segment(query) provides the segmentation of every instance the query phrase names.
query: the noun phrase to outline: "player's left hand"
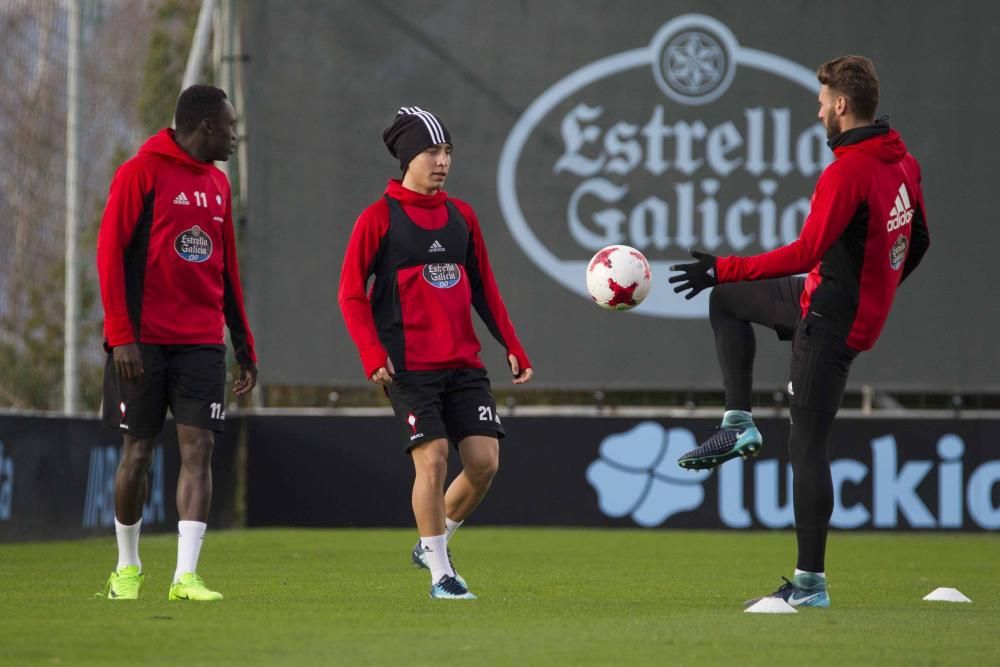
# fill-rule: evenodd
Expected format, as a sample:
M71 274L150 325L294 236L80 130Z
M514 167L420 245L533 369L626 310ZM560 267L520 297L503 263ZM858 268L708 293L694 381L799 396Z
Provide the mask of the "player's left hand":
M233 387L235 395L244 395L248 393L255 387L259 371L258 366L254 363L240 366L240 377L234 381Z
M675 293L680 293L686 290L690 290L685 296L689 301L706 288L713 287L718 284L716 265L717 258L713 255L692 249L690 253L697 261L689 263L673 265L669 267L671 271L681 272L669 278L668 282L672 284L677 283L674 289Z
M515 384L523 384L529 381L533 375L533 369L529 367L524 369L520 369L518 361L514 354L510 354L508 357L509 366L514 377L512 382Z
M390 384L392 384L395 374L395 370L390 358L387 357L385 365L379 368L370 376L369 380L376 384L382 385L384 389Z

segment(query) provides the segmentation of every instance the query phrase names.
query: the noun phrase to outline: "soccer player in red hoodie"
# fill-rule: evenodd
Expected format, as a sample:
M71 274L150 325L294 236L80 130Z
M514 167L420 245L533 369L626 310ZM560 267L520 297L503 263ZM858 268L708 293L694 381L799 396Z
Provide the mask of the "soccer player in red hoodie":
M726 406L721 426L713 437L678 460L682 468L710 469L736 456L756 455L764 443L751 417L751 395L755 340L751 322L774 329L781 340L793 340L789 388L791 426L789 448L794 478L793 497L798 553L795 575L770 596L781 598L793 606L830 607L825 571L826 539L834 501L828 446L830 429L841 402L851 363L859 352L870 349L881 333L898 287L918 265L930 244L918 163L885 118L875 120L880 85L872 62L865 57L848 55L827 62L819 68L819 119L827 130L828 142L836 158L819 177L808 216L798 239L786 246L752 257L717 257L693 250L694 262L670 267L679 273L668 280L689 298L711 286L710 316L725 387Z
M454 570L446 542L486 495L498 466L499 440L504 434L471 319L472 307L505 349L515 385L530 381L533 371L498 291L476 213L466 202L450 197L443 189L452 161L452 137L439 117L418 107L401 107L382 139L403 170L402 180L390 179L383 197L363 211L356 222L344 257L338 300L350 334L359 349L366 378L385 387L415 469L412 503L420 538L411 554L414 564L431 570L431 598L474 599L464 579ZM464 469L444 492L449 440L459 451Z
M224 430L226 368L224 326L228 326L240 372L233 389L238 396L252 391L258 374L254 343L245 312L238 269L229 181L212 162L228 160L236 141L236 114L222 89L198 84L181 92L175 111L176 130L164 129L149 139L115 174L99 231L97 261L104 314L105 347L108 351L103 398L105 423L122 431L125 446L115 479L116 532L119 549L118 564L105 589L109 599L137 599L143 580L138 544L154 438L161 431L168 406L175 419L181 462L177 491L178 523L178 560L168 600L221 600L222 594L208 589L196 570L212 497L211 456L215 433Z

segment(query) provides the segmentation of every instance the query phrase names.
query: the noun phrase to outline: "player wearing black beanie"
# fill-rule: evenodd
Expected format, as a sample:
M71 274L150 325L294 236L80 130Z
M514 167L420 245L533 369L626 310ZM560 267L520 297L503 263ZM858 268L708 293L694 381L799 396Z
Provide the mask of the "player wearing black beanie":
M401 107L398 111L393 123L383 131L383 140L390 153L400 161L401 171L405 172L411 160L417 155L431 146L442 144L453 145L450 133L439 117L418 107Z
M453 565L447 541L478 506L490 488L499 462L499 440L505 436L471 317L473 307L504 349L514 385L530 381L533 371L497 287L477 215L469 204L451 196L443 189L452 167L452 137L439 117L418 107L401 107L382 137L390 153L399 160L402 177L389 180L383 197L364 210L356 222L344 256L338 299L347 327L358 348L367 380L384 387L393 407L403 450L410 455L415 472L411 503L420 537L411 554L412 563L431 571L430 597L437 599L475 599ZM445 489L450 445L459 451L464 469Z

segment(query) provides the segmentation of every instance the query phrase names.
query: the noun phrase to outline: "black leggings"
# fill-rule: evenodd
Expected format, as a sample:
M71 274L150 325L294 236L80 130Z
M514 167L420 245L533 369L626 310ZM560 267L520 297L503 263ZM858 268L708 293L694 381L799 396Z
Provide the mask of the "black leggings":
M792 340L800 315L799 299L804 287L804 278L790 277L779 279L751 282L726 283L713 288L710 298L710 320L715 335L716 351L723 377L726 410L750 411L756 339L751 322L775 330L780 340Z
M824 572L826 539L834 504L834 495L830 463L829 436L835 414L793 406L790 411L791 425L789 440L789 450L793 473L793 502L798 550L797 568L809 572Z
M842 339L801 320L799 300L804 286L804 278L791 277L779 279L718 285L713 289L710 300L710 317L715 337L717 354L724 381L727 410L750 410L753 366L756 344L751 322L773 329L781 340L794 340L790 375L793 394L791 399L789 449L794 478L793 501L798 548L798 569L812 572L824 572L825 544L834 501L829 452L830 430L843 395L850 366L856 354Z

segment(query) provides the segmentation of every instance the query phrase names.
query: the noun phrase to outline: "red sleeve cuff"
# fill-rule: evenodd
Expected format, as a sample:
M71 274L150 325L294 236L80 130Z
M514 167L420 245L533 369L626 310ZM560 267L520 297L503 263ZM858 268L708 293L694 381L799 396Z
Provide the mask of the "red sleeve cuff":
M115 347L136 342L133 332L131 322L127 316L106 318L104 326L106 340L109 347Z
M720 283L734 282L732 277L733 267L733 262L731 261L732 257L720 257L716 259L716 274L717 282Z
M365 372L366 378L370 378L375 371L386 365L387 353L380 349L362 353L361 358L362 363Z
M523 349L512 349L508 350L508 354L512 355L516 358L521 371L528 368L533 368L530 360Z

